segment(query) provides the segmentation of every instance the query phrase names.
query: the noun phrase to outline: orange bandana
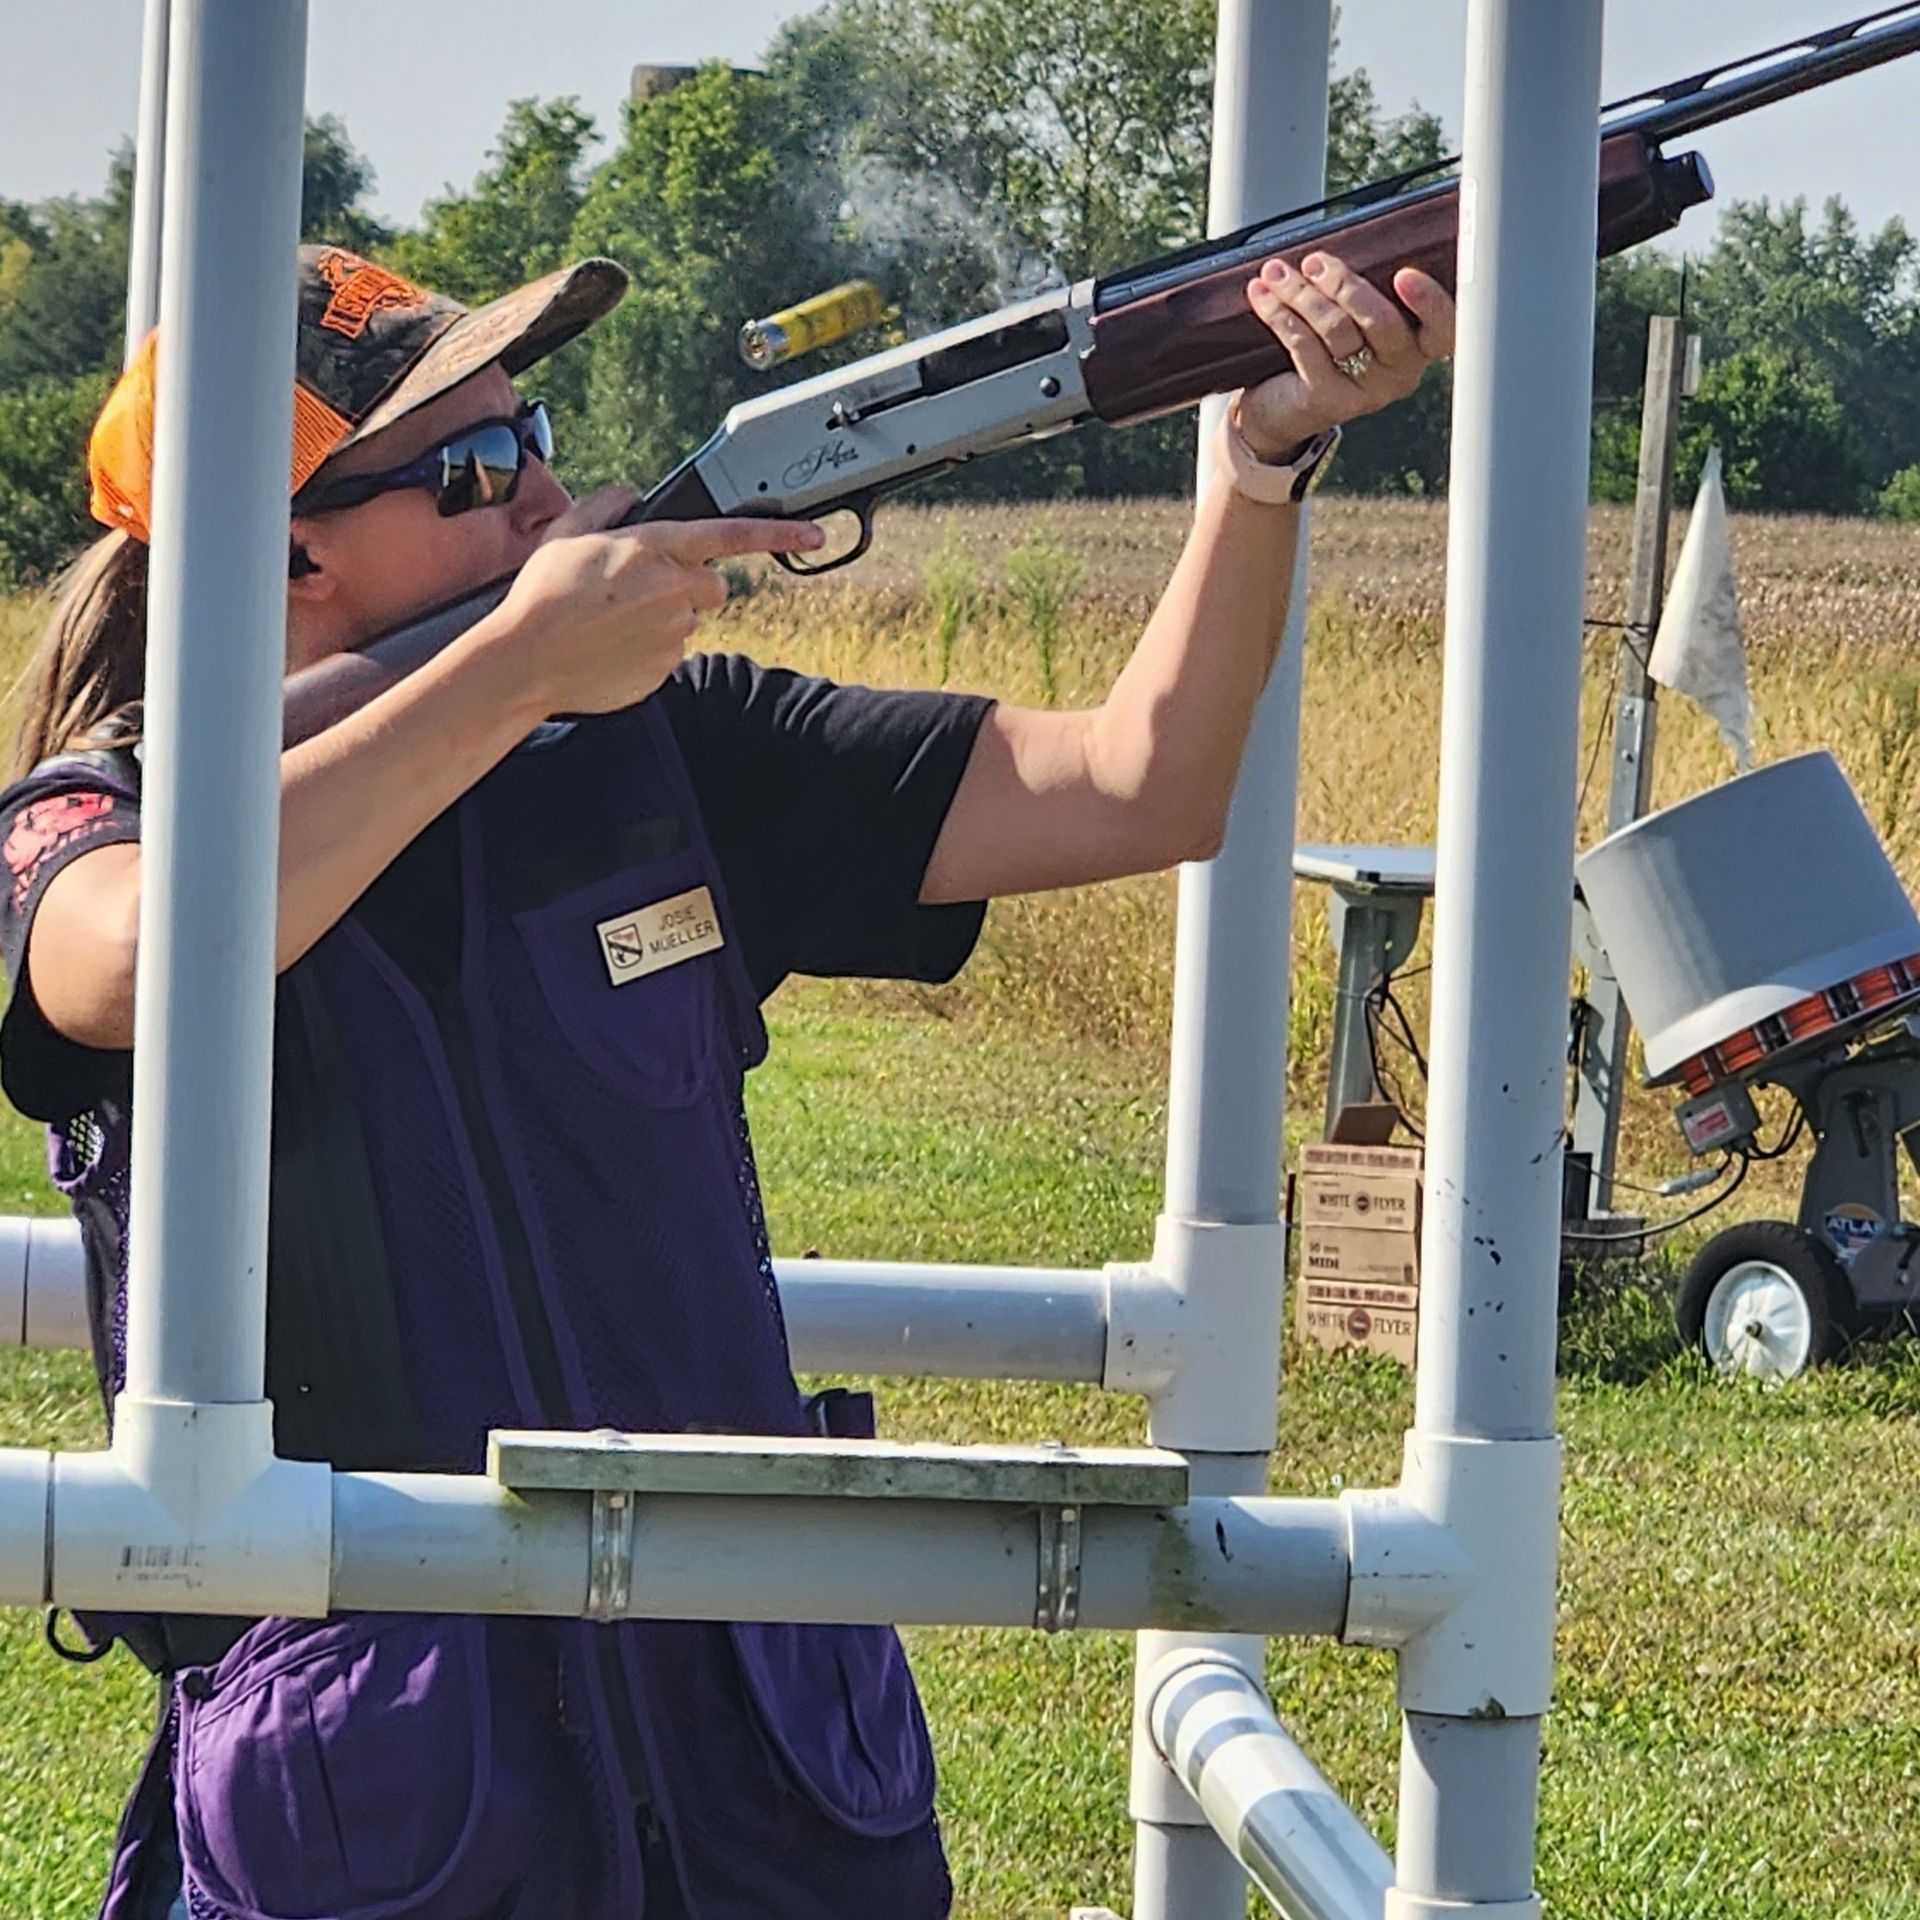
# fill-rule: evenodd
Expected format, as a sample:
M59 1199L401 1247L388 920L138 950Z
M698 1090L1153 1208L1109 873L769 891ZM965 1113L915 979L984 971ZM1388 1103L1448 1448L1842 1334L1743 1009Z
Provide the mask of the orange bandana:
M149 333L113 388L93 429L89 444L90 514L104 526L125 531L143 543L151 542L151 500L158 331ZM297 492L352 430L352 423L296 381L294 387L291 492Z

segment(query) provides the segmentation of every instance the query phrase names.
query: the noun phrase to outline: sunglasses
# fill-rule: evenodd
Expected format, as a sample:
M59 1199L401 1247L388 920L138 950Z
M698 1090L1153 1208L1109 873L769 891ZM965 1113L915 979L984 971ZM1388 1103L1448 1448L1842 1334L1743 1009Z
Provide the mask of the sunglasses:
M404 466L377 473L351 475L311 485L293 498L294 511L307 515L345 510L392 491L423 487L434 494L438 513L444 517L512 501L529 455L550 464L554 449L553 433L544 402L536 400L525 404L516 416L485 421L461 431Z

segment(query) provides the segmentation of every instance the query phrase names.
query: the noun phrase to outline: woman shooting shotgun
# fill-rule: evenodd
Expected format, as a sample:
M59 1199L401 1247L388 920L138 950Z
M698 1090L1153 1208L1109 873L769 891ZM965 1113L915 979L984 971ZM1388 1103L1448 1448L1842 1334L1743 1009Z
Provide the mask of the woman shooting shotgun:
M491 1427L845 1431L792 1382L741 1095L767 1044L759 1006L789 972L949 979L972 949L987 898L1157 869L1217 850L1252 712L1282 637L1300 500L1344 421L1405 396L1452 343L1452 302L1424 273L1398 275L1396 304L1323 253L1254 273L1244 298L1293 365L1238 396L1185 550L1134 652L1097 708L1038 712L979 696L851 688L687 646L727 594L716 561L818 547L812 524L746 518L617 526L637 496L618 488L574 504L552 474L549 424L513 378L609 311L626 284L611 262L587 261L470 313L332 247L301 252L286 640L290 672L338 655L487 582L512 575L504 600L414 673L283 754L267 1370L279 1453L355 1469L480 1471ZM92 1638L124 1637L161 1676L161 1723L113 1852L106 1920L324 1914L343 1920L714 1920L943 1915L950 1902L926 1729L896 1635L882 1628L348 1615L326 1621L89 1617ZM109 1406L122 1381L135 955L142 878L139 758L155 355L151 340L108 399L89 448L95 514L112 529L70 574L35 665L14 783L0 799L8 887L0 935L14 991L0 1030L0 1075L13 1102L49 1125L53 1172L84 1228L96 1364Z

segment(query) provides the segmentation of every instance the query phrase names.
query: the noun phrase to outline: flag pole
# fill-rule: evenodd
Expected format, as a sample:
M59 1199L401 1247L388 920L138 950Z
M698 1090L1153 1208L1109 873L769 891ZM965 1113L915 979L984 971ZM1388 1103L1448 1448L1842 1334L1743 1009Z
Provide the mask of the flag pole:
M1614 655L1614 736L1606 827L1609 836L1647 812L1656 739L1657 689L1648 669L1663 606L1680 404L1685 393L1687 356L1684 320L1661 314L1650 319L1626 615ZM1599 1218L1612 1212L1620 1110L1626 1086L1630 1021L1619 987L1583 904L1575 905L1575 952L1588 971L1570 1154L1590 1177L1586 1213Z

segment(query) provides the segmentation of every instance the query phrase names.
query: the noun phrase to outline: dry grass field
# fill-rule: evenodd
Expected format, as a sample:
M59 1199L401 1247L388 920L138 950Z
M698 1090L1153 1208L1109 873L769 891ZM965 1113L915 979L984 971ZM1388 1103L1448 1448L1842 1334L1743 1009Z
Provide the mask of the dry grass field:
M743 575L733 602L706 630L704 643L871 685L953 685L1030 703L1092 704L1111 683L1171 567L1188 520L1185 504L1160 500L888 511L870 558L825 582L798 582L771 568ZM1759 761L1826 746L1838 755L1909 887L1920 887L1920 809L1909 802L1920 767L1920 536L1904 527L1861 520L1735 516L1734 554L1751 663ZM1315 509L1299 832L1308 841L1427 841L1433 834L1440 728L1440 647L1446 591L1446 507L1439 501L1323 501ZM1132 1054L1164 1051L1173 979L1173 875L995 904L979 956L957 986L934 993L893 985L844 985L834 991L851 1008L902 1008ZM1541 645L1580 645L1585 664L1580 755L1580 846L1592 845L1603 827L1615 657L1631 531L1625 509L1598 507L1589 540L1585 636L1540 636ZM1305 885L1294 898L1293 1110L1317 1113L1332 1022L1332 958L1322 889ZM1733 772L1710 722L1678 698L1660 708L1654 803L1668 804ZM1638 1095L1626 1120L1622 1172L1664 1178L1687 1161L1662 1099ZM38 606L0 600L0 685L13 684L36 630ZM1398 991L1423 1026L1425 946ZM1747 1199L1788 1190L1791 1163L1755 1171ZM1399 1057L1398 1089L1417 1113L1418 1078Z
M1119 668L1177 554L1188 511L1176 500L951 509L895 508L883 517L873 555L827 582L798 582L771 568L744 577L734 602L707 630L704 644L872 685L931 685L945 683L1021 701L1094 702ZM1845 766L1909 888L1920 887L1920 810L1910 803L1920 766L1920 535L1897 524L1736 515L1732 534L1751 662L1759 761L1823 745ZM1328 499L1315 508L1299 827L1301 839L1423 843L1432 836L1436 796L1446 535L1445 503ZM980 954L958 986L932 994L894 985L837 988L849 1005L899 1007L1131 1054L1164 1049L1171 1002L1173 876L1161 877L995 905ZM1324 894L1308 885L1296 891L1292 1026L1295 1111L1317 1112L1334 1002ZM1580 845L1603 829L1616 632L1596 624L1584 636ZM1661 709L1654 798L1663 805L1728 776L1732 762L1705 718L1676 698ZM1624 603L1630 529L1625 509L1600 507L1591 520L1586 605L1590 622L1617 620ZM1625 1126L1623 1171L1664 1178L1686 1162L1663 1100L1637 1098ZM0 685L13 680L37 626L37 607L0 600ZM1046 609L1014 584L1036 550L1058 591L1057 639L1045 642ZM1756 1170L1746 1201L1785 1188L1793 1164ZM1424 981L1415 971L1400 992L1423 1025ZM1417 1111L1418 1078L1403 1070L1399 1088Z
M956 573L978 583L950 647L950 683L1028 702L1045 698L1033 617L1005 582L1018 549L1053 542L1084 560L1085 580L1062 618L1051 670L1061 705L1097 699L1120 664L1178 550L1187 518L1180 502L1154 501L899 512L883 520L874 557L832 583L801 584L774 573L726 611L713 642L843 678L885 684L937 682L941 655L938 606L926 587ZM1802 518L1734 518L1735 559L1751 656L1758 759L1828 746L1848 771L1910 887L1920 884L1920 811L1909 803L1920 761L1920 538L1899 526ZM1299 833L1305 840L1428 841L1435 821L1446 532L1443 503L1328 500L1316 505L1304 708ZM1172 878L1160 878L995 905L981 956L956 989L929 996L895 988L842 988L858 998L911 999L946 1016L1041 1027L1053 1038L1128 1050L1164 1048L1171 998ZM1317 1112L1334 1002L1323 893L1307 886L1296 892L1292 1025L1295 1110ZM1616 631L1596 625L1584 637L1580 845L1603 829ZM1662 805L1726 777L1733 768L1709 721L1675 699L1661 711L1655 798ZM1630 531L1625 509L1598 508L1592 518L1586 603L1590 621L1616 620L1623 611ZM1663 1101L1641 1097L1627 1120L1623 1169L1663 1177L1687 1158ZM1403 994L1420 1019L1425 983L1415 975ZM1769 1189L1758 1168L1749 1201Z

